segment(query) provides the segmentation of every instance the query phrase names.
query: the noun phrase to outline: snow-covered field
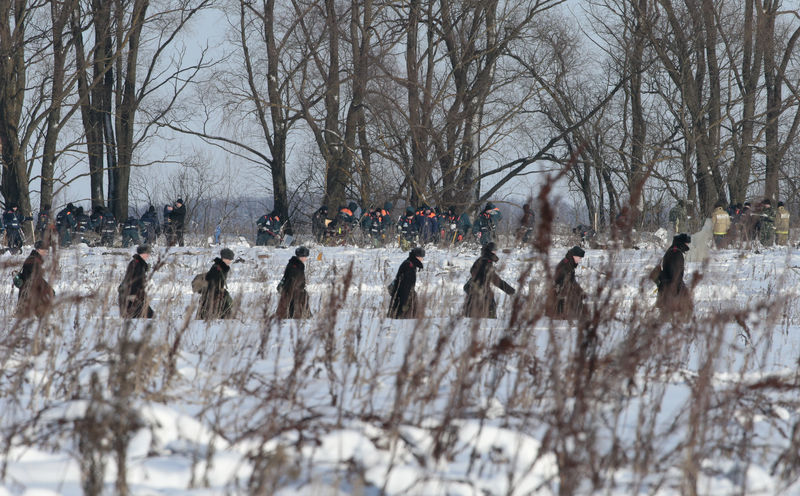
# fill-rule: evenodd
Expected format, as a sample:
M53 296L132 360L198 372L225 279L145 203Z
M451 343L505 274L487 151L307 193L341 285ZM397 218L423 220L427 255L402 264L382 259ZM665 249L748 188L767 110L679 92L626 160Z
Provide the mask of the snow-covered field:
M13 319L16 296L10 276L28 254L0 257L3 267L0 315L0 495L79 495L102 487L103 494L175 495L246 494L314 495L325 494L517 495L536 494L800 494L800 404L797 369L800 352L800 255L783 247L755 252L713 251L705 264L689 264L688 280L697 275L695 320L685 326L662 322L652 310L655 286L643 280L664 249L589 251L576 276L592 298L592 317L580 328L540 316L547 275L568 248L553 249L544 267L538 254L516 248L500 253L500 275L520 290L514 298L497 291L499 319L472 321L460 317L464 284L478 248L456 251L429 248L417 285L427 318L415 321L386 320L387 286L406 254L398 249L313 248L306 272L314 317L306 321L277 321L271 317L277 302L275 287L294 249L233 247L237 255L227 282L238 304L237 319L207 323L193 319L198 297L190 292L191 277L208 269L219 248L158 249L149 262L156 267L149 290L157 319L128 323L118 319L115 290L133 250L77 247L59 252L58 263L48 275L60 304L47 323Z

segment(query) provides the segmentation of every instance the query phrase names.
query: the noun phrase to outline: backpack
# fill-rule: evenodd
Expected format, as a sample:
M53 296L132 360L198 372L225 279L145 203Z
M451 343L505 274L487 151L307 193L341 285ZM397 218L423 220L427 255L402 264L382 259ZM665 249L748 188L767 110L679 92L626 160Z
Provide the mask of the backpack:
M191 284L193 292L199 294L207 289L208 284L205 278L205 274L201 273L201 274L196 275L193 279Z
M660 276L662 272L662 265L663 261L657 264L648 274L648 279L652 281L653 283L657 285L659 284Z

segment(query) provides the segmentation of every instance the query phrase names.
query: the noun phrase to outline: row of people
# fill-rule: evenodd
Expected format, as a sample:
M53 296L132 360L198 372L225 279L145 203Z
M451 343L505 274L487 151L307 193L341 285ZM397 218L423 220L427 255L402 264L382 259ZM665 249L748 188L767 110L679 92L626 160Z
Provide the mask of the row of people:
M692 316L693 309L691 294L684 282L684 254L688 251L691 238L686 233L674 236L672 243L650 276L657 287L656 307L675 318L685 320ZM471 318L497 318L497 307L492 287L496 287L510 295L515 295L515 289L498 275L495 265L498 261L496 243L490 242L483 246L479 258L471 265L469 281L464 285L465 297L463 316ZM556 266L552 283L545 302L545 314L554 319L579 320L584 317L586 294L576 279L575 271L585 254L582 248L574 245ZM226 247L213 262L212 267L204 274L198 275L192 283L193 290L201 295L197 317L204 320L232 318L233 312L233 300L227 289L227 279L235 254ZM44 277L42 266L47 249L42 241L37 241L32 252L23 264L21 272L15 274L14 283L19 289L17 315L21 317L42 316L50 309L55 293ZM308 248L300 246L288 262L277 288L280 295L276 315L280 319L307 318L311 316L305 276L305 265L310 254ZM153 318L154 312L147 302L146 283L149 266L147 262L151 252L149 245L139 245L118 288L118 302L121 318ZM423 269L423 262L426 254L423 247L415 247L409 251L408 258L402 262L389 288L390 299L388 317L396 319L419 318L421 313L416 294L417 272Z
M171 246L177 245L184 246L184 226L186 210L183 200L179 198L174 204L169 204L164 207L164 218L163 229L155 209L152 204L141 217L131 216L119 223L111 210L99 205L93 207L91 214L87 214L82 206L77 207L70 202L53 217L49 205L45 205L38 214L35 229L36 238L49 244L57 240L61 247L71 246L74 238L83 243L93 245L114 246L117 234L121 235L122 246L126 247L140 243L142 239L147 243L153 244L161 234L165 234L167 244Z
M501 211L490 201L479 214L474 224L466 212L458 213L453 207L443 210L424 205L418 208L410 206L396 220L392 218L392 202L386 202L383 207L365 210L359 218L354 213L359 207L354 201L348 205L340 207L332 217L327 206L320 207L312 216L312 232L316 241L321 244L340 244L349 242L354 230L360 228L362 234L368 237L373 245L380 246L395 238L405 250L416 244L434 243L448 245L455 245L467 240L471 236L483 246L495 239L498 226L503 217ZM534 215L528 203L523 208L523 215L517 233L517 239L521 242L527 242L533 229ZM272 214L261 218L266 221Z
M742 205L730 205L726 210L724 202L717 203L711 217L715 246L722 249L733 242L745 242L758 240L765 247L775 244L782 245L788 244L790 215L783 202L778 201L777 210L773 208L770 198L765 198L752 209L750 202L746 202Z

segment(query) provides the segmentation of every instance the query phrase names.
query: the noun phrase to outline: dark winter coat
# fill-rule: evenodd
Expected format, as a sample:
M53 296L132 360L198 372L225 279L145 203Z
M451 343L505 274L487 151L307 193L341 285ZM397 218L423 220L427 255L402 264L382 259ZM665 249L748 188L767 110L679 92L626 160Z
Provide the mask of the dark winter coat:
M559 263L555 269L553 285L548 296L547 309L547 313L551 318L572 320L578 319L583 315L584 307L585 292L578 283L575 276L575 270L577 266L571 253L568 253Z
M473 265L470 271L471 275L470 279L465 287L467 293L464 312L466 317L475 318L496 318L496 304L490 284L496 286L508 294L514 294L515 290L498 276L494 264L499 260L495 254L484 250L481 256Z
M185 219L187 211L185 204L183 204L179 207L175 206L169 214L170 221L173 225L175 230L180 233L184 230L185 224Z
M157 213L156 214L155 210L152 206L141 216L140 221L142 226L144 239L149 243L154 243L161 230L159 224Z
M44 278L43 263L43 258L36 250L32 250L31 254L27 258L23 264L20 276L23 280L23 284L20 289L17 308L17 316L21 318L35 316L40 318L48 312L52 304L55 293L53 289Z
M20 253L23 245L22 230L23 217L18 211L10 209L3 214L3 226L6 231L6 240L9 248L12 253Z
M312 232L317 242L322 242L325 234L326 229L327 211L320 208L313 214L312 219Z
M118 303L120 308L120 316L123 318L152 318L154 313L151 307L147 306L145 288L147 278L146 274L149 267L146 261L137 253L129 263L124 277L118 289L119 293Z
M200 307L198 311L198 318L205 320L232 318L232 299L226 288L226 280L230 267L220 258L215 258L213 267L206 274L205 279L207 286L201 293Z
M309 301L309 297L306 288L306 283L304 270L306 265L297 257L293 256L288 263L279 287L280 296L276 313L276 317L281 319L310 318Z
M691 293L683 280L685 263L683 253L689 249L685 244L673 244L667 251L662 259L661 271L657 281L658 293L655 307L661 309L662 313L668 313L671 317L688 318L693 314L693 305Z
M170 225L172 232L172 236L168 237L168 244L173 247L176 243L180 246L184 246L184 237L185 219L187 211L184 203L179 207L175 206L169 214Z
M391 300L388 315L389 318L400 319L410 319L418 317L418 308L416 298L415 286L416 280L416 272L423 269L423 265L417 257L409 256L400 266L394 281L394 291L391 295Z

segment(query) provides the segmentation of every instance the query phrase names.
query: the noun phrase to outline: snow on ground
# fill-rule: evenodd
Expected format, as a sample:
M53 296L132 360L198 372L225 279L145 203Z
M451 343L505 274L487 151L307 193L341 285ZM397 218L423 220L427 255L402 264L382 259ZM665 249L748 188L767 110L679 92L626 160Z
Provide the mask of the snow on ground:
M386 320L387 286L406 254L395 248L370 249L313 246L306 272L314 318L302 322L273 320L277 285L292 250L240 246L227 283L239 306L235 320L205 323L193 319L198 297L190 292L191 277L208 269L219 248L191 247L156 250L150 261L155 268L149 291L157 319L130 323L120 320L115 306L116 288L133 251L80 246L61 251L48 276L61 303L48 323L20 322L12 317L17 295L9 280L26 256L1 255L7 285L0 291L0 450L0 495L83 495L84 473L102 474L105 494L115 494L119 476L113 439L124 439L125 477L133 495L275 494L401 494L496 495L556 494L571 486L576 494L686 494L687 480L702 494L800 494L799 412L795 383L799 351L800 254L783 248L755 252L713 251L708 262L688 265L687 281L702 275L694 291L697 319L693 325L653 325L654 286L643 279L662 254L662 249L588 251L576 275L599 310L612 313L597 327L599 364L585 391L580 388L586 370L573 367L580 343L575 326L542 318L517 318L513 307L534 311L542 303L547 274L538 256L520 248L500 252L500 275L520 290L516 299L497 291L499 320L471 321L460 317L464 284L478 248L447 250L430 247L416 285L427 317L418 321ZM714 316L727 311L741 312L740 323L714 321ZM551 271L567 248L552 251L546 263ZM511 352L493 348L504 336L512 338ZM627 360L635 345L643 343L637 362ZM352 265L352 285L342 283Z

